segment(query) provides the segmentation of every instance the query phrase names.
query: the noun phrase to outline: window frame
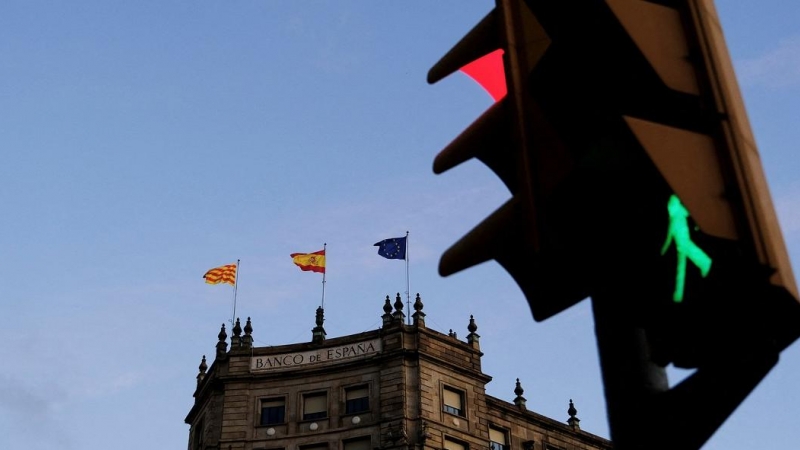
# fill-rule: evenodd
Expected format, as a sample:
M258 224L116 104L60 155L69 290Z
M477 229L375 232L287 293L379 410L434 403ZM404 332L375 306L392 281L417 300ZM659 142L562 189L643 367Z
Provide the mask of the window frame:
M367 448L372 449L372 435L367 435L363 436L359 436L351 438L343 439L341 442L341 450L347 450L347 444L357 442L363 441L367 443Z
M369 412L371 407L370 396L370 384L360 384L358 385L349 386L344 388L344 414L347 415ZM363 397L359 397L352 399L347 398L351 392L361 391L361 390L365 391L365 395ZM352 405L355 408L361 407L361 409L350 410ZM364 401L367 405L363 405Z
M497 426L490 424L488 428L489 430L489 440L490 444L489 446L491 450L510 450L510 434L507 429ZM501 443L493 439L493 432L501 434L503 438L504 443Z
M442 450L459 450L457 449L448 449L446 443L449 442L461 447L461 450L470 450L470 447L468 443L462 440L452 437L446 434L443 438L443 445Z
M259 415L259 426L282 425L287 423L286 418L287 414L287 407L286 396L277 396L275 397L266 397L258 399ZM282 420L279 422L265 422L264 415L265 406L264 405L265 402L278 402L278 401L282 402L283 411L282 414Z
M329 397L327 389L322 391L309 392L301 394L302 402L302 421L310 421L323 419L327 419L329 416ZM308 404L307 403L308 399L316 398L319 397L323 397L325 402L324 408L320 411L309 413L307 411Z
M447 385L442 385L442 410L447 413L455 416L465 418L467 417L466 410L466 392L460 389ZM448 392L452 395L454 395L458 397L461 408L459 409L452 405L448 404Z
M328 450L330 447L328 443L326 442L320 442L316 443L308 444L298 446L298 450L324 450L322 449Z

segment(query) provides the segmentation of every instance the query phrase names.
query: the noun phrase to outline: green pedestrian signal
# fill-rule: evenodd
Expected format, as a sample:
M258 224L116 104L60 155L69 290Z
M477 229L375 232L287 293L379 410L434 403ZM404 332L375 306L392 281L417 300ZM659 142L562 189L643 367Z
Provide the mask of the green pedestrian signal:
M711 267L712 259L695 243L691 239L688 221L689 213L677 196L672 194L668 202L667 207L669 218L669 222L667 238L660 252L663 256L674 241L677 254L677 263L675 289L673 295L674 302L678 303L682 302L684 293L687 265L687 259L699 268L703 277L707 276Z

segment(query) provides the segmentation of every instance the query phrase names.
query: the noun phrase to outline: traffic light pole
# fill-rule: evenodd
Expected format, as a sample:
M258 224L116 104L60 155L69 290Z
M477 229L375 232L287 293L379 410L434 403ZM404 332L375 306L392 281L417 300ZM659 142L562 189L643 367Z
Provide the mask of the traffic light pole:
M606 400L606 405L611 436L617 450L626 450L647 447L654 441L642 435L642 429L651 427L654 419L642 410L649 400L669 390L665 369L659 367L650 361L646 337L643 330L632 325L628 319L622 316L613 303L615 298L611 296L594 295L592 301L597 342Z
M741 354L729 361L719 363L711 367L702 367L678 385L670 390L665 369L652 362L647 337L643 329L637 327L619 306L618 296L598 294L592 297L592 302L600 363L604 385L610 432L616 450L698 450L721 425L777 362L777 350L766 349L750 354Z

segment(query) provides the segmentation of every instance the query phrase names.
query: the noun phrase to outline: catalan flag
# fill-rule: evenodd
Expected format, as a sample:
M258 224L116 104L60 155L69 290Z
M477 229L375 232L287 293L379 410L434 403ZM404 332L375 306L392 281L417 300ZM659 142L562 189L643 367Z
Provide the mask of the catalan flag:
M301 270L321 273L325 273L325 249L311 253L293 253L289 255L293 258L293 263L300 267Z
M226 283L235 286L236 280L237 264L228 264L208 270L203 277L208 284L215 284Z

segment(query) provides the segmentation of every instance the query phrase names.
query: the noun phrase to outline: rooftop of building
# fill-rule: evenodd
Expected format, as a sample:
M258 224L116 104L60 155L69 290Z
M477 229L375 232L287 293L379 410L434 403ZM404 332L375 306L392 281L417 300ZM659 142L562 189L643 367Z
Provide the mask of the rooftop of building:
M438 363L449 364L454 370L469 372L485 385L493 379L480 370L480 336L475 318L471 315L466 327L466 339L461 340L456 332L451 329L445 333L426 327L424 307L421 297L418 293L412 306L414 311L410 316L406 316L402 299L398 292L393 304L388 294L384 302L381 328L350 335L328 338L324 326L324 309L318 306L315 316L315 325L311 330L311 341L262 347L254 346L252 320L248 316L244 328L237 317L229 337L224 323L221 327L217 337L215 360L209 366L205 354L202 358L197 377L197 387L194 396L198 397L213 378L256 375L283 377L292 374L303 376L326 370L335 364L337 368L346 367L347 360L362 361L367 357L376 356L391 350L388 345L381 348L377 342L395 333L413 334L444 345L448 350L439 356ZM487 404L508 414L522 417L545 429L562 431L569 430L580 433L584 439L596 440L598 445L607 446L609 441L581 430L576 408L572 398L565 402L568 419L563 423L527 409L522 383L518 377L514 387L509 389L515 395L508 401L486 394ZM247 358L249 367L239 366L238 372L227 369L224 374L218 372L218 362L227 361L232 358ZM477 364L463 364L468 359L463 355L472 355ZM197 409L197 403L187 417L187 424ZM417 339L415 346L421 345Z

